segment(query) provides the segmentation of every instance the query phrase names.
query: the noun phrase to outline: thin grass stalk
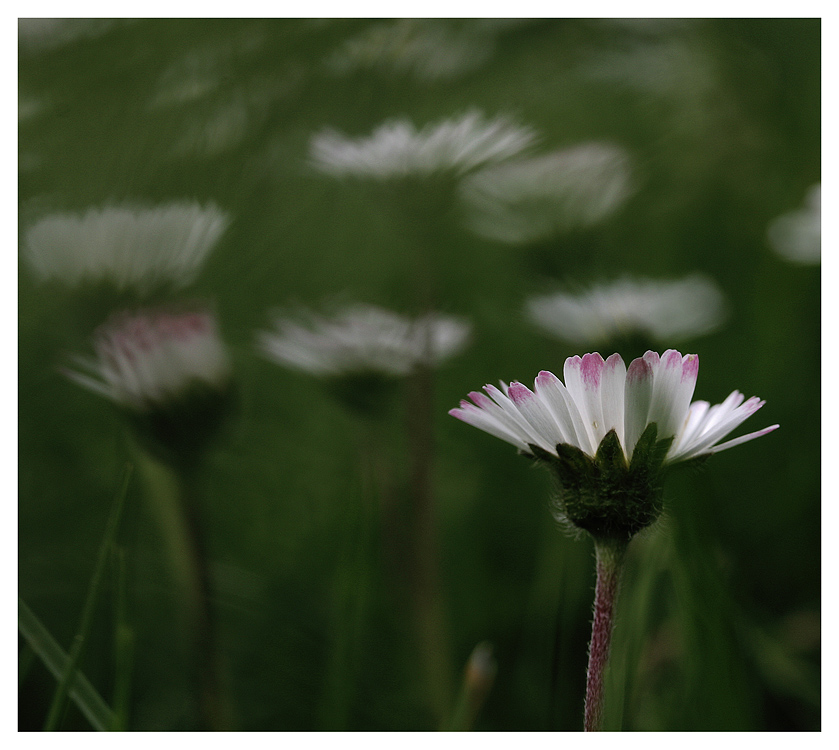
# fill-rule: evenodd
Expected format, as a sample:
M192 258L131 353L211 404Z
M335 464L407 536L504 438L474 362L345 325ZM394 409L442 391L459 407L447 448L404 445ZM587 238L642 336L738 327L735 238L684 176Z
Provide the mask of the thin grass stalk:
M114 652L115 674L112 703L114 712L112 731L127 731L129 723L131 686L133 674L135 637L128 620L128 596L126 554L124 548L120 547L114 551L113 559L116 581L116 597L114 610L115 648Z
M92 625L93 617L104 577L104 573L109 553L116 537L133 469L132 465L128 464L124 472L122 484L115 498L98 553L93 575L90 582L78 630L69 653L69 657L63 676L59 682L44 727L44 731L55 731L64 713L69 692Z
M23 600L18 598L18 623L19 631L27 643L53 676L59 681L65 673L70 660L67 655ZM76 704L82 713L96 731L107 731L113 724L113 712L86 678L81 671L77 670L68 695Z

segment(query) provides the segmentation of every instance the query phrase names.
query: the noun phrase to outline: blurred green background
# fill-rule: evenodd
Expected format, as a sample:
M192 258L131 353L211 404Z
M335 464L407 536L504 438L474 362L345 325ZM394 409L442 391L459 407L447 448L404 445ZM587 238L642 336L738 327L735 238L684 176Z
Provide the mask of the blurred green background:
M203 499L225 677L236 727L243 730L434 730L442 720L426 688L410 607L410 387L401 390L389 414L373 426L360 423L313 377L282 369L259 356L253 341L274 307L298 302L315 308L336 297L416 314L416 232L372 185L320 176L307 161L309 138L326 125L362 137L388 118L404 115L419 127L477 108L490 117L504 113L539 132L541 152L595 140L617 143L630 153L636 190L616 214L599 223L523 249L479 238L454 220L433 249L435 307L473 323L472 345L435 373L433 493L440 611L447 644L440 652L454 687L476 643L492 643L498 674L473 727L485 731L580 731L594 579L592 542L567 536L551 517L549 479L505 444L446 415L468 391L500 379L529 381L543 368L560 374L565 357L587 351L546 338L527 321L522 308L529 295L629 274L676 279L698 270L716 279L730 303L727 323L717 332L676 346L701 355L696 397L718 403L734 388L767 401L740 433L780 422L779 431L714 457L702 472L676 472L666 484L666 518L632 544L619 609L607 698L607 728L630 730L817 730L820 726L820 267L790 263L772 252L765 232L775 216L800 208L808 187L820 181L820 21L806 19L437 21L185 20L22 22L19 53L19 195L21 236L40 215L126 201L152 205L186 199L215 203L233 219L194 286L177 297L211 301L235 362L241 409L203 476ZM58 374L69 353L88 351L91 331L108 315L98 300L54 284L39 285L21 261L19 287L19 593L65 650L73 638L110 507L127 461L139 461L116 409ZM144 462L135 473L120 534L127 566L127 620L135 643L130 667L115 658L113 575L100 602L81 669L108 702L128 684L128 727L135 730L194 729L193 692L184 667L189 640L178 628L178 596L154 510L163 470ZM20 729L41 729L56 682L21 642ZM445 42L463 47L450 66L428 68ZM62 727L85 730L86 719L73 707ZM627 362L644 351L615 345Z

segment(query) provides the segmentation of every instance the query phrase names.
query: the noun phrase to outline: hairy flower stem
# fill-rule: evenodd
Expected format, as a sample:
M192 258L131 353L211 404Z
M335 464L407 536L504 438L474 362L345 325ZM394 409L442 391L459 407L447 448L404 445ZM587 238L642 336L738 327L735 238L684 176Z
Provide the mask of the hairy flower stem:
M614 615L622 566L628 543L627 541L595 540L596 562L596 582L592 636L590 645L584 716L584 731L598 731L602 730L603 714L604 680L614 622Z

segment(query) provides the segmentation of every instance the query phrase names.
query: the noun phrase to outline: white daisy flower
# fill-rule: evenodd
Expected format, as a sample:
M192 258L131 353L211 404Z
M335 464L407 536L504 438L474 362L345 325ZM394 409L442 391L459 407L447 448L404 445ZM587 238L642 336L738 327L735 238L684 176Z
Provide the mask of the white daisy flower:
M166 312L152 312L120 316L98 328L94 340L95 358L76 358L83 371L65 371L66 375L79 384L133 411L140 412L164 408L185 396L195 387L223 392L232 377L231 364L225 347L218 334L214 317L205 311L174 314Z
M645 334L656 340L681 340L710 333L719 327L727 315L724 295L715 282L704 275L695 274L680 280L623 279L612 283L596 285L581 294L560 293L534 297L527 302L526 311L531 320L547 333L565 341L582 344L600 344L620 335Z
M734 391L720 404L712 406L706 401L691 402L698 373L698 355L683 355L671 348L662 355L649 351L626 367L620 355L614 354L604 361L599 353L567 358L564 369L565 385L549 371L539 372L532 391L518 381L500 388L490 385L484 386L488 396L477 392L469 393L472 403L465 400L449 414L503 440L532 455L535 449L557 457L557 446L564 444L573 446L594 458L608 433L614 430L625 462L630 462L639 439L650 424L657 424L657 441L673 438L663 462L673 463L719 452L776 430L778 424L720 444L722 439L763 406L764 402L756 397L745 400L741 393Z
M487 60L494 52L494 39L490 29L473 23L466 25L453 23L447 19L411 19L404 18L373 25L346 41L326 62L327 67L337 75L368 69L379 69L390 72L411 74L420 80L430 81L453 77L476 68Z
M778 255L789 261L801 264L820 264L821 242L821 187L820 182L809 189L802 209L781 215L771 222L767 231L769 243Z
M428 175L440 172L450 172L460 175L483 165L503 161L519 154L533 143L536 134L529 128L518 126L501 116L488 121L480 112L472 111L460 117L428 125L420 131L407 119L396 119L385 122L368 137L354 139L328 128L314 135L310 143L310 155L313 166L320 171L336 177L354 176L382 180Z
M337 376L354 373L374 372L397 376L407 375L421 363L438 364L457 353L464 347L469 336L471 326L457 318L429 314L414 321L376 306L352 306L331 318L310 313L307 320L301 320L299 315L275 318L275 330L259 334L259 347L271 359L282 365L321 376Z
M559 232L588 227L604 219L617 210L634 191L629 156L621 147L606 143L589 143L547 154L486 167L466 178L460 187L460 196L467 209L467 224L476 234L511 245L545 239Z
M57 279L70 285L99 281L109 281L121 289L131 288L144 293L160 285L185 286L193 280L203 262L230 222L227 215L211 204L203 207L197 203L174 203L153 208L142 208L130 205L88 209L84 214L58 213L46 216L29 228L25 236L24 258L39 280Z

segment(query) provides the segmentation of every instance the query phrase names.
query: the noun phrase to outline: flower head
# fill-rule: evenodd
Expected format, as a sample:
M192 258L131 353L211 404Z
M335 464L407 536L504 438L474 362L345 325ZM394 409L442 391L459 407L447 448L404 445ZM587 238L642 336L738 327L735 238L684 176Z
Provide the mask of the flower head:
M564 369L565 385L549 371L539 372L532 391L518 381L499 389L489 384L484 389L490 397L474 392L469 394L475 404L463 401L461 407L450 411L451 415L499 437L531 454L533 445L554 454L558 444L571 444L593 457L608 431L615 430L626 461L631 460L637 441L650 423L657 424L657 440L673 439L666 456L669 463L717 452L770 432L778 425L720 444L719 441L765 404L755 396L744 402L744 396L736 390L721 404L712 406L706 401L691 401L698 374L698 356L667 349L662 356L650 351L626 367L619 354L614 354L604 361L599 353L567 358Z
M487 238L510 244L527 243L550 237L559 232L588 227L604 219L618 209L633 191L629 157L621 147L606 143L588 143L571 148L529 158L518 159L487 167L469 176L460 187L460 194L467 208L467 223L474 232Z
M173 313L156 311L116 317L99 328L94 339L95 357L75 359L82 369L64 372L73 381L115 402L127 412L141 436L152 449L167 459L182 463L194 460L221 424L229 409L232 386L232 368L227 352L218 334L213 316L206 312Z
M698 373L698 356L669 349L662 355L649 351L626 367L618 353L605 360L597 353L567 358L564 369L565 385L553 374L543 370L536 378L533 391L517 381L500 389L485 385L486 395L474 392L449 414L512 444L551 467L559 481L563 514L575 524L598 536L627 538L654 521L661 512L661 473L664 466L724 450L775 430L778 424L723 443L719 442L765 403L754 396L747 400L736 390L723 402L712 407L707 401L691 401Z
M596 285L581 294L560 293L530 298L525 309L532 321L549 334L573 343L594 344L605 342L617 336L637 333L647 335L656 340L677 340L710 333L720 325L726 314L725 300L722 292L713 280L700 274L695 274L680 280L669 281L623 279L613 283Z
M144 208L128 205L89 209L84 214L60 213L48 215L30 227L25 236L25 258L31 269L42 280L57 279L71 286L85 282L108 281L121 289L131 288L144 293L160 285L185 286L193 280L204 260L227 226L228 217L213 205L203 207L196 203L174 203L153 208Z
M386 180L450 172L459 175L486 164L499 162L519 154L533 142L535 136L531 129L518 126L501 117L487 121L480 112L470 111L459 118L442 121L419 130L407 119L396 119L385 122L366 138L352 139L332 129L325 129L313 136L310 145L312 163L318 170L336 177L352 176Z
M347 40L325 63L333 73L339 74L368 69L379 69L387 72L410 74L420 80L430 81L453 77L477 67L488 59L494 51L494 40L490 28L472 23L462 26L447 19L413 19L402 18L372 25L359 34Z
M457 318L432 315L413 320L377 307L360 305L347 308L333 318L311 314L308 321L301 321L299 317L276 317L275 331L262 333L259 338L260 347L269 357L282 365L321 376L334 376L357 373L374 372L395 376L407 375L420 364L436 364L459 352L466 343L470 329L468 324Z
M207 312L193 312L182 314L154 312L120 316L99 328L94 343L97 358L76 360L90 373L66 372L74 381L128 408L139 411L149 409L181 396L193 385L201 384L214 388L223 388L230 379L231 371L228 355L218 335L214 318Z

